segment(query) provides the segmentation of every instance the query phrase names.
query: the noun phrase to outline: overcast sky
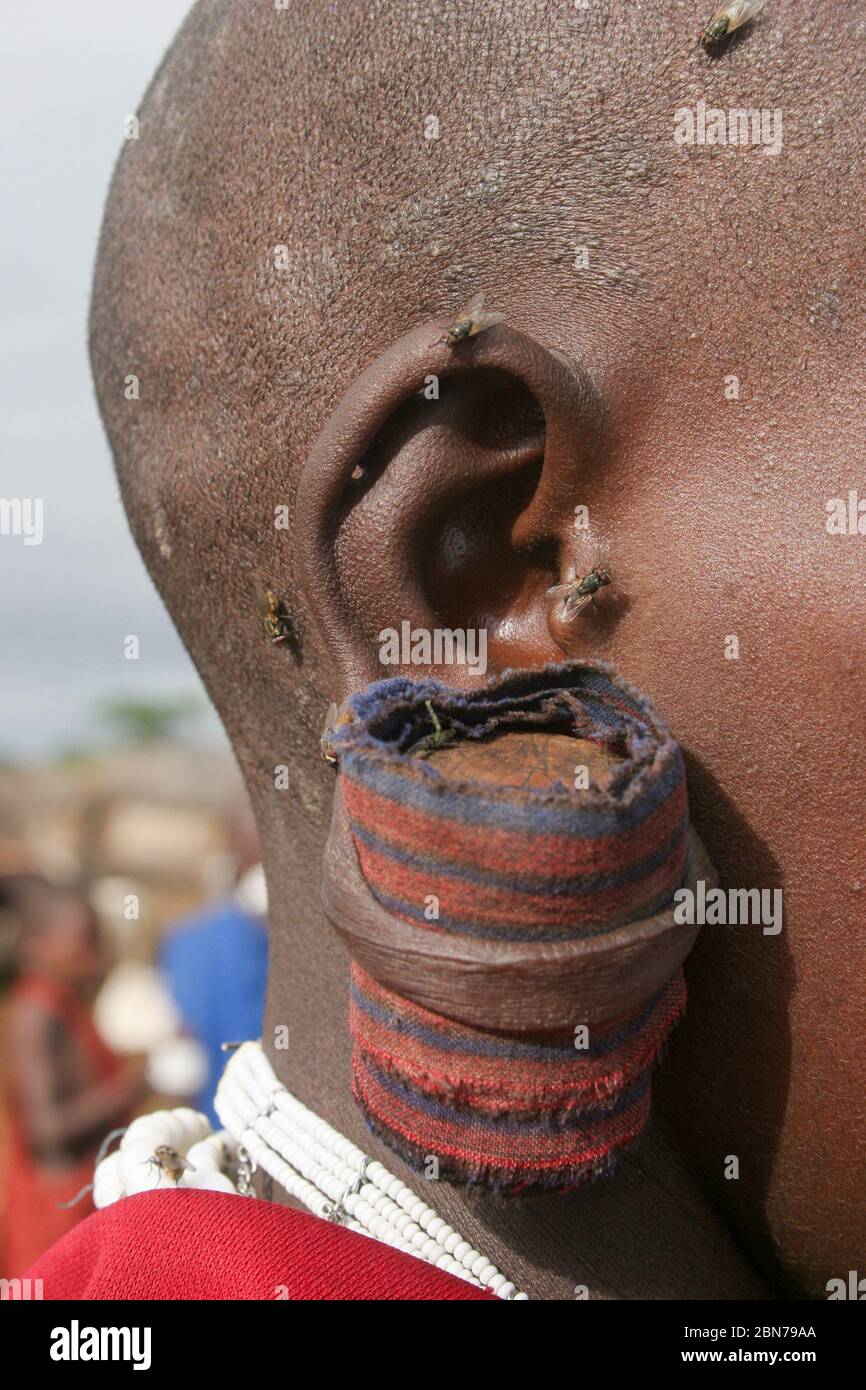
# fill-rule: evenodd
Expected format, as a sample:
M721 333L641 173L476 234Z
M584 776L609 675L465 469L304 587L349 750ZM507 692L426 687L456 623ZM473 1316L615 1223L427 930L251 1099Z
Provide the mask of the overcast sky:
M135 111L152 73L190 4L185 0L0 0L0 197L3 203L0 268L0 498L44 498L44 539L40 545L25 545L22 535L0 534L0 755L20 760L86 741L99 730L93 706L104 697L200 691L198 680L151 584L129 535L92 391L85 346L88 293L102 206L127 115ZM140 636L141 660L125 661L122 640L130 632ZM216 733L215 718L205 726Z

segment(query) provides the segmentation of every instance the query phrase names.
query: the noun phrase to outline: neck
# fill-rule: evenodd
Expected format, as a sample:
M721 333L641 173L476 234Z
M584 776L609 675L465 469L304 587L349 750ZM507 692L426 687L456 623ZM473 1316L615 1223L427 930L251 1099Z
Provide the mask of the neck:
M270 970L262 1044L281 1082L303 1102L413 1188L532 1298L723 1299L770 1297L770 1293L715 1214L659 1118L651 1122L640 1143L613 1175L572 1194L510 1201L475 1195L443 1182L432 1182L410 1169L369 1132L351 1094L351 1049L347 1022L349 959L325 920L319 904L320 871L330 812L330 785L317 783L316 793L304 797L304 813L287 836L285 823L266 827L264 838L270 902Z

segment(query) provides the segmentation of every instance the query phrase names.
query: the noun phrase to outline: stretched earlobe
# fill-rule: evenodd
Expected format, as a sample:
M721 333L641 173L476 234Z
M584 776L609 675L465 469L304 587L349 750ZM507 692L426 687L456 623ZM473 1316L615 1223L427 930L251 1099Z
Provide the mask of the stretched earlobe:
M337 671L340 696L386 674L379 662L374 636L380 627L404 621L432 628L441 614L453 622L455 605L472 604L475 614L491 608L497 594L484 585L500 581L504 592L531 591L540 614L552 564L526 577L542 548L556 549L571 518L576 454L588 463L598 445L602 413L588 377L575 362L503 322L455 342L449 332L454 319L423 322L395 342L351 384L326 424L302 471L296 505L300 574L315 627L326 635ZM469 530L469 555L462 569L453 536Z

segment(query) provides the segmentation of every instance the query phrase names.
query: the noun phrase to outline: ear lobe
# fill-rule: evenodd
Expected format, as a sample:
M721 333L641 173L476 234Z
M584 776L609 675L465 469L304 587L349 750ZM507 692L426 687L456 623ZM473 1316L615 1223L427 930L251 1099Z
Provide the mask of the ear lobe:
M487 615L506 620L506 640L491 638L489 665L518 664L537 641L545 613L540 597L557 574L556 552L572 521L575 475L599 448L601 411L589 381L576 364L502 323L454 347L442 340L443 322L433 320L409 331L359 376L339 402L304 466L297 495L296 528L300 573L314 625L329 644L339 678L339 698L371 680L409 671L465 684L473 672L460 668L382 666L377 635L383 628L469 628L483 625Z

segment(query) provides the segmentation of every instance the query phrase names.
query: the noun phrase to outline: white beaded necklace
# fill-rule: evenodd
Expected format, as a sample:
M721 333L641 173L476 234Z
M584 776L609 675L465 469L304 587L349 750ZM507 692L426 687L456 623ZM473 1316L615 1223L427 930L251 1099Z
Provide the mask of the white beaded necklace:
M277 1078L259 1043L245 1042L230 1056L217 1090L215 1108L225 1128L214 1135L206 1116L187 1108L143 1114L124 1131L114 1131L107 1142L122 1133L120 1147L97 1163L92 1196L99 1209L133 1193L158 1189L194 1188L254 1195L249 1178L258 1166L290 1195L317 1216L386 1243L507 1300L528 1300L503 1274L403 1182L291 1095Z
M277 1078L259 1043L243 1043L228 1061L217 1091L215 1108L226 1129L237 1143L240 1166L238 1191L248 1187L250 1170L260 1166L290 1195L316 1215L385 1242L509 1301L528 1300L504 1275L403 1182L298 1101Z

